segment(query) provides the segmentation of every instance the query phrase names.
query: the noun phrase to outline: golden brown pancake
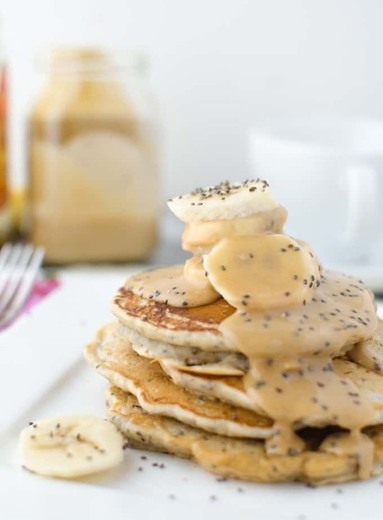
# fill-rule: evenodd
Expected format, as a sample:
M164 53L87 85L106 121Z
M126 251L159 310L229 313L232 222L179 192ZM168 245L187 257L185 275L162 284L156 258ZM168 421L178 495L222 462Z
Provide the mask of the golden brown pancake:
M115 386L108 396L109 415L133 445L172 453L193 459L204 467L222 476L265 482L300 480L316 483L339 482L356 478L364 479L383 471L383 330L372 339L377 327L376 308L372 294L361 281L344 274L325 271L311 247L265 224L265 210L270 204L267 183L249 187L247 181L241 184L225 183L178 197L172 203L187 224L193 221L192 257L185 264L146 271L131 277L115 296L112 308L118 322L103 328L85 351L88 361ZM258 214L262 227L250 228L234 217L243 216L243 201L248 201L251 214ZM201 224L201 216L212 202L219 204L215 218L228 219L227 223ZM219 233L207 249L204 229ZM241 194L233 211L229 195ZM251 193L260 199L259 206ZM274 199L271 208L279 207Z
M206 396L211 399L214 398L235 406L238 406L252 410L262 414L262 410L257 407L256 403L253 402L246 392L242 377L234 376L224 376L204 374L197 374L178 369L164 361L159 362L163 370L172 380L177 385L187 389L193 393Z
M190 308L172 307L165 303L148 300L137 295L125 287L121 287L115 296L112 305L112 311L119 321L149 338L175 345L197 347L204 350L221 351L236 351L237 349L224 338L218 329L219 324L233 313L234 309L222 298L211 304Z
M194 394L174 384L157 363L153 363L148 360L137 355L130 346L113 335L114 324L110 324L100 330L95 341L88 345L85 350L85 356L92 365L113 384L124 390L134 394L140 404L148 413L163 415L175 418L185 423L214 433L238 437L261 438L269 437L273 432L273 421L252 411Z
M215 435L184 424L172 418L148 414L142 409L134 396L115 387L111 387L107 394L108 415L126 437L131 447L140 448L174 454L181 457L193 459L204 468L220 476L256 482L269 482L301 481L317 484L324 484L358 479L358 456L324 452L309 446L302 454L291 456L268 455L265 451L263 441L238 439ZM383 426L376 426L366 430L367 435L374 441L374 454L373 475L381 474L383 467ZM322 438L325 432L320 432Z
M151 339L125 325L118 323L116 326L116 334L121 337L121 340L129 342L136 353L144 357L154 360L167 363L178 370L193 373L230 376L235 375L242 375L247 372L249 365L246 357L238 352L212 351L202 350L196 347L190 347L170 344Z
M85 354L89 362L113 384L138 396L141 405L150 413L157 413L174 417L194 426L225 435L239 436L255 438L264 438L269 435L271 422L266 418L264 412L254 404L246 393L242 377L212 376L181 371L163 362L153 362L136 354L127 340L122 340L115 332L116 323L112 323L100 329L95 340L85 348ZM334 371L341 377L348 377L357 387L361 396L371 403L374 413L371 424L377 424L383 420L383 377L343 357L334 360ZM307 426L325 426L312 417L299 423L296 427Z
M164 362L161 363L162 368L171 378L174 383L189 390L206 396L209 398L216 398L228 403L257 411L259 414L263 411L255 408L254 404L246 392L243 377L227 377L190 373L178 370ZM340 377L350 379L356 386L361 396L365 397L372 406L374 414L372 425L383 421L383 377L373 371L361 366L345 357L334 359L334 370Z

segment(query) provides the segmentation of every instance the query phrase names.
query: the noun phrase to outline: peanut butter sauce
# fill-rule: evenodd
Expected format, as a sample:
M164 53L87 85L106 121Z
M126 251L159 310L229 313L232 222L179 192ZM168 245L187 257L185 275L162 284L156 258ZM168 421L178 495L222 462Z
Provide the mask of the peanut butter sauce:
M356 344L371 337L378 324L373 296L363 283L347 275L324 271L315 254L306 243L281 234L286 217L285 209L279 208L231 221L197 221L187 224L183 237L183 248L195 254L184 266L153 271L131 278L129 288L143 297L163 301L174 306L196 306L211 302L223 296L237 311L221 323L220 330L233 347L248 357L250 368L244 378L245 388L256 409L275 420L275 434L265 442L265 449L269 455L296 455L306 449L305 441L295 432L305 426L322 427L333 425L346 430L330 436L319 446L321 451L349 456L357 461L359 478L371 477L374 449L372 441L361 432L363 428L375 422L372 404L351 380L334 370L332 359L341 356Z
M241 344L241 350L246 350L245 354L276 358L290 356L294 359L302 356L325 357L329 358L342 355L346 350L359 341L371 336L377 325L374 303L368 290L359 282L345 275L326 271L322 276L320 285L306 302L296 306L290 306L287 301L285 305L276 309L264 310L239 310L221 324L221 331L237 344Z
M250 369L244 380L248 394L257 406L275 420L276 434L265 444L269 454L295 455L304 449L304 443L294 432L298 427L336 425L352 432L344 438L353 438L338 444L338 450L349 455L351 451L360 461L359 470L360 479L371 475L371 448L365 447L369 440L360 433L362 428L374 422L373 407L351 381L335 374L331 358L340 356L355 343L371 336L377 325L374 303L370 293L361 282L342 274L326 272L318 278L310 274L311 266L302 262L297 247L272 249L274 238L270 240L269 257L265 260L261 254L265 249L265 237L254 235L240 241L237 236L224 241L206 258L204 263L212 283L221 294L230 295L230 301L238 310L220 325L220 331L249 359ZM300 303L290 298L293 294L292 278L294 282L305 281L302 286L311 289ZM258 287L262 287L262 303L254 297ZM253 250L253 258L244 260L245 251ZM226 261L224 271L217 264L218 258ZM247 283L248 299L242 292ZM291 266L295 264L296 276L292 275ZM273 266L277 269L273 277ZM284 261L277 261L275 255ZM347 443L347 450L342 449Z
M186 224L182 239L182 248L193 253L207 252L222 239L232 236L249 235L257 233L281 233L287 218L287 211L282 205L276 208L268 211L263 211L247 217L238 218L233 220L222 220L191 222Z
M329 436L323 441L320 447L320 451L342 455L346 454L352 456L356 456L359 468L358 469L359 477L362 479L368 479L371 475L371 469L373 464L374 454L374 447L373 443L369 437L358 430L356 430L349 433L336 433Z
M212 303L221 297L213 288L209 281L206 277L199 278L197 277L192 280L184 275L184 265L178 265L176 266L152 270L141 273L130 278L128 284L127 288L143 298L165 303L171 306L178 307L196 307Z

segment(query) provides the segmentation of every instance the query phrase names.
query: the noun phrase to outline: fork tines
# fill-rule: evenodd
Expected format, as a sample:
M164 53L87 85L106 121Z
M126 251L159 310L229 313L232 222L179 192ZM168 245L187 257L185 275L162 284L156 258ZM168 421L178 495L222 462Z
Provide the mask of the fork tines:
M40 247L35 248L29 244L13 244L7 243L0 249L0 328L4 328L7 325L18 315L24 306L31 292L44 257L44 249Z

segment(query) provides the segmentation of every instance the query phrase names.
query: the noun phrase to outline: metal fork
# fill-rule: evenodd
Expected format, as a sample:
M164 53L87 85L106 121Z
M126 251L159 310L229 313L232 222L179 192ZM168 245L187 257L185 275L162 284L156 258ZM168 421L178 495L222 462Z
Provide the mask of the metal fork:
M35 248L29 244L13 244L7 243L0 249L0 330L11 323L22 310L31 292L43 260L44 254L43 248L39 247Z

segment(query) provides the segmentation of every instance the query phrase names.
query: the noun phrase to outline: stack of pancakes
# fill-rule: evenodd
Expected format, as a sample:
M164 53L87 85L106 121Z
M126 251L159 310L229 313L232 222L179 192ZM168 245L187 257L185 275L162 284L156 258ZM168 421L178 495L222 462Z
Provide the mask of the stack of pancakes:
M176 307L134 291L129 281L115 295L112 308L116 320L100 329L95 338L85 349L85 355L90 364L111 383L107 396L108 417L119 427L132 447L161 451L192 459L208 470L220 476L260 482L271 482L299 480L317 484L358 479L359 463L357 454L319 449L325 438L340 431L336 426L316 427L301 424L298 433L305 443L304 452L281 455L270 454L265 444L275 433L275 422L263 412L249 396L244 385L244 378L249 369L249 360L226 339L218 326L235 312L235 308L220 297L213 302L195 307L180 306ZM349 379L371 403L375 413L374 424L363 431L374 443L373 475L383 471L383 367L383 327L380 323L372 338L361 342L344 356L334 359L334 369L338 375Z
M264 449L264 440L273 434L273 421L255 411L244 389L242 379L247 367L247 361L241 353L229 351L218 329L218 324L234 310L222 299L212 304L196 308L173 308L164 303L141 299L127 289L121 288L114 299L113 310L118 320L101 328L93 342L86 347L86 359L113 385L109 388L107 398L108 416L124 434L132 447L161 451L192 459L217 475L252 481L269 482L300 480L315 483L339 482L357 478L358 461L350 457L316 451L329 429L302 429L301 434L307 442L307 451L297 456L269 456ZM376 411L377 422L383 422L383 377L376 373L346 358L338 358L336 362L336 371L346 375L360 388L368 393ZM376 449L374 470L377 474L383 471L383 426L370 427L368 434L373 438ZM375 335L368 343L383 360L383 328L381 324Z

